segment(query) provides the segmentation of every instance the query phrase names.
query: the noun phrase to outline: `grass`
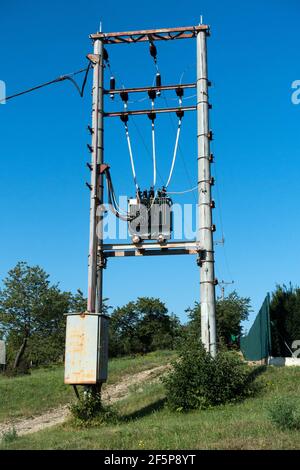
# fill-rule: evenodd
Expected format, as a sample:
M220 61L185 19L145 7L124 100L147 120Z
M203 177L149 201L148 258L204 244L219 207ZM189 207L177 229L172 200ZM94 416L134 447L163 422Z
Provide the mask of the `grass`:
M116 408L121 416L117 425L106 424L99 427L87 429L76 429L70 422L41 432L20 437L15 440L1 444L3 449L106 449L110 450L123 449L273 449L300 449L300 432L288 430L277 430L269 420L268 411L270 404L279 397L293 398L300 407L300 369L295 367L279 368L268 367L266 371L256 379L263 383L264 387L259 395L237 404L231 404L201 411L196 411L185 414L171 412L165 407L163 387L161 383L145 384L136 389L125 399L117 403Z
M0 422L14 418L28 417L39 414L50 409L70 402L74 397L74 393L71 387L64 385L64 373L63 366L54 366L52 367L36 369L29 375L11 378L0 375ZM121 380L123 376L145 370L168 363L174 356L174 352L170 351L157 351L146 355L133 357L128 357L113 359L109 361L109 377L108 384L112 384Z

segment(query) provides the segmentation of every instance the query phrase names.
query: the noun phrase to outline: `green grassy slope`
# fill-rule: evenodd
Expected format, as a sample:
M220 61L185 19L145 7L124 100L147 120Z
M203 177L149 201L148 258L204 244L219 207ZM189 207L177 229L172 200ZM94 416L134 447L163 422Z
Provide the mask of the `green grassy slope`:
M72 387L64 385L63 377L64 373L62 366L58 366L41 369L33 370L30 375L13 378L8 378L0 374L0 422L12 418L27 417L41 413L49 409L68 403L75 396ZM108 384L112 384L121 380L124 375L135 373L161 365L168 363L174 356L174 352L166 351L158 351L146 355L133 357L127 357L109 360L109 375Z
M264 383L264 389L257 397L248 399L243 402L214 408L209 410L192 412L187 414L173 413L167 410L164 405L164 391L161 383L147 384L142 387L132 388L131 394L116 405L122 419L118 425L103 425L99 427L88 429L81 429L75 428L69 423L37 433L21 437L8 444L2 444L2 448L7 449L163 449L300 449L300 433L296 431L278 431L268 420L267 408L275 397L285 397L290 396L297 397L300 406L300 368L276 368L270 367L257 379Z

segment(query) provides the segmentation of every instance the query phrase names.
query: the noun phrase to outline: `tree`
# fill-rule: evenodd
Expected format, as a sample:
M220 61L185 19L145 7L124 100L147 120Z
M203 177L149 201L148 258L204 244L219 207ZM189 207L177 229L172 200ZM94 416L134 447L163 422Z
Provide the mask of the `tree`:
M247 320L248 317L251 310L250 298L239 296L235 290L226 297L224 299L218 298L216 302L216 313L217 335L219 344L230 347L234 344L239 345L239 339L242 332L241 322ZM201 320L200 305L197 301L193 308L188 308L186 311L188 314L190 321L188 327L189 332L200 336L201 332Z
M63 357L65 338L65 313L72 310L79 311L86 310L86 300L80 290L74 295L69 292L62 292L57 285L50 285L49 276L40 266L30 266L25 262L19 262L13 269L8 272L8 276L3 280L4 288L0 290L0 327L4 334L8 345L8 352L15 370L21 365L22 360L32 361L35 365L53 362Z
M119 355L140 352L147 352L158 349L165 349L174 347L175 338L179 335L180 325L178 319L173 315L169 315L165 304L158 299L154 298L143 297L115 309L111 316L110 325L110 351L111 355Z
M300 288L290 285L288 286L284 285L277 285L275 290L272 294L270 305L270 312L272 344L272 356L291 356L290 349L294 340L300 340Z

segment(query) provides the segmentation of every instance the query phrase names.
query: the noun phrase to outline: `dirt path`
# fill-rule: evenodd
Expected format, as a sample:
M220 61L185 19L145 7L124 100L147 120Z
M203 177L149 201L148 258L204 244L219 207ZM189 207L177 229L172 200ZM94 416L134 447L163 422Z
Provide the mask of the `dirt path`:
M36 432L44 429L50 427L63 423L69 415L68 404L48 411L41 415L9 421L9 422L0 423L0 436L14 427L18 435L23 435ZM106 386L103 390L102 394L104 402L111 404L125 397L130 393L129 388L134 385L140 385L146 381L153 381L164 372L170 368L169 364L168 365L160 366L131 375L124 376L120 382L116 384Z

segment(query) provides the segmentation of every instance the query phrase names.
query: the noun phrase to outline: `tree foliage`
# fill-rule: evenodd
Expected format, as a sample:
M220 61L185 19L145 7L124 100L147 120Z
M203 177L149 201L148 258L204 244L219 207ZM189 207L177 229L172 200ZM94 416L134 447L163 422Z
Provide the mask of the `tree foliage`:
M116 308L111 315L110 324L110 354L114 356L140 352L144 353L158 349L173 348L176 339L179 334L180 325L178 319L173 315L169 315L165 304L156 298L142 297L130 302L124 306Z
M251 310L250 298L239 296L235 290L226 297L224 299L218 298L216 302L216 312L217 334L219 345L231 346L235 345L239 346L239 341L242 331L242 327L241 322L247 320L248 317ZM188 330L198 336L200 335L201 329L201 316L200 305L197 301L193 308L186 309L190 320L188 327Z
M294 287L290 284L289 286L283 285L277 285L275 290L272 295L270 305L271 332L272 340L272 355L286 357L291 356L290 349L294 340L300 340L300 288Z
M32 362L36 365L54 362L63 357L65 337L65 313L71 310L81 311L86 309L86 301L79 290L74 296L69 292L62 292L57 285L51 285L48 274L39 266L30 266L24 262L19 262L14 268L10 270L3 282L4 288L0 290L0 322L2 333L6 339L8 348L8 359L14 369L20 368L22 364Z

